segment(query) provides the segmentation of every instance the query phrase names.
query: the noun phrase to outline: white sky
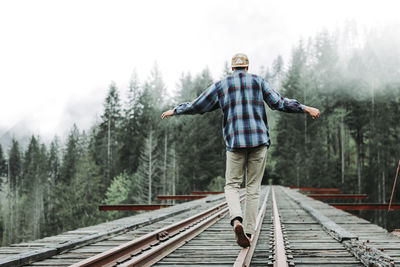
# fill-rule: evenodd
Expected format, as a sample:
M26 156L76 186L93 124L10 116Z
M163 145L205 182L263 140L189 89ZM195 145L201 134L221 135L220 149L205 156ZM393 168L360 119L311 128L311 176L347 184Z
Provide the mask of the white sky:
M0 129L10 128L22 120L28 120L35 133L53 135L70 127L71 121L76 121L79 127L88 127L102 111L101 105L111 81L115 81L124 95L132 71L136 69L142 82L147 78L153 65L157 61L169 91L173 91L182 71L196 74L208 66L216 80L220 77L225 61L229 61L234 53L243 52L250 56L250 71L258 73L261 65L269 66L274 58L281 53L287 62L291 50L301 37L307 38L324 28L341 27L346 19L354 19L361 25L373 26L399 21L400 1L334 0L253 1L191 0L155 0L71 1L1 0L0 8Z

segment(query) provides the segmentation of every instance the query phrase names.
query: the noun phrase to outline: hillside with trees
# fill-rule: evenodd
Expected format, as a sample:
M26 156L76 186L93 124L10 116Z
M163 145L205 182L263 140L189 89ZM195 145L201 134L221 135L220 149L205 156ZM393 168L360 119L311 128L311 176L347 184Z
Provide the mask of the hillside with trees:
M121 101L120 90L114 82L110 83L101 119L86 132L74 126L64 143L56 137L48 146L37 136L32 136L27 147L23 147L14 139L10 150L4 151L0 145L0 243L4 245L35 239L129 215L135 212L119 212L103 213L97 210L99 204L122 204L157 203L156 196L160 194L183 194L203 190L224 190L225 150L221 126L222 114L219 110L199 116L178 116L165 120L160 118L162 112L182 102L191 101L218 79L231 74L227 64L220 77L213 78L207 68L198 74L183 73L178 83L178 93L169 98L159 69L155 65L146 81L139 81L136 72L131 75L126 102ZM344 29L333 32L323 31L312 38L300 41L293 49L290 61L286 65L280 55L261 75L282 95L321 109L321 118L315 121L302 114L290 114L267 111L272 137L264 183L301 186L336 187L347 193L367 193L371 202L388 202L397 164L400 155L400 40L393 37L391 27L359 34L355 25L349 24ZM397 214L383 216L380 212L370 219L387 228L394 227L389 223L399 219ZM393 202L400 201L399 191Z

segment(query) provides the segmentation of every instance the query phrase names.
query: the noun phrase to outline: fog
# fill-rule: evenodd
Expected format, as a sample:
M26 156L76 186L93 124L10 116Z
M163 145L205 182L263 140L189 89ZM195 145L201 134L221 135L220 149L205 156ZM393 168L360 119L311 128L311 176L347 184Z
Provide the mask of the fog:
M0 6L0 33L2 37L0 44L0 90L1 94L0 111L0 137L6 133L18 135L12 129L27 120L25 132L40 134L47 140L56 134L63 136L75 122L79 128L86 129L92 125L99 114L110 82L115 80L123 98L132 72L135 68L142 82L146 80L153 65L157 62L170 96L176 91L176 85L182 72L198 73L205 68L209 69L215 80L220 77L224 66L235 52L244 52L250 57L250 72L260 73L263 66L270 66L275 58L280 54L288 63L292 49L301 38L305 40L324 29L332 30L342 27L348 21L356 21L359 32L396 23L398 6L397 1L322 1L313 0L300 1L199 1L85 1L1 1Z
M180 116L166 120L160 120L161 112L179 103L191 100L215 81L225 75L233 54L244 51L250 59L250 72L260 74L284 96L321 110L321 116L316 121L307 116L267 111L272 143L270 147L264 181L272 184L337 188L346 193L367 193L370 202L387 203L395 170L400 155L399 127L400 115L400 30L397 1L245 1L153 1L64 1L1 1L0 6L0 100L0 192L0 245L31 240L124 216L120 213L106 214L98 212L98 203L151 203L160 194L185 194L197 190L222 191L225 183L224 175L226 147L222 139L221 112L214 112L201 116ZM369 220L391 230L398 227L399 213L384 215L375 212ZM400 194L398 190L394 197L395 204L400 200ZM57 135L61 141L49 142Z

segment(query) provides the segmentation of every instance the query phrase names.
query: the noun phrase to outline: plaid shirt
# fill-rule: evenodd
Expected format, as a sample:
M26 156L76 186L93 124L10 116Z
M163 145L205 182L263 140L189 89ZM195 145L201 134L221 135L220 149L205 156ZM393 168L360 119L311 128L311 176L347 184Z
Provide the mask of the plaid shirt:
M243 70L236 70L232 75L222 80L215 83L202 93L198 98L191 102L183 103L174 108L174 115L189 114L201 114L215 110L219 108L223 111L223 133L225 142L228 150L233 151L238 148L247 148L256 147L262 145L270 146L269 128L264 104L264 100L271 109L286 112L304 113L304 106L294 99L283 98L274 90L269 85L264 79L254 74L250 74Z

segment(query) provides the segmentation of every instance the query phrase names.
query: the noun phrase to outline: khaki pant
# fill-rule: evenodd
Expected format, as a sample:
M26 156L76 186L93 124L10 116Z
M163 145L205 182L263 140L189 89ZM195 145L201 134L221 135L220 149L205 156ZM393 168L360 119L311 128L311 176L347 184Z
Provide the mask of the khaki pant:
M253 235L255 231L255 225L259 203L260 189L261 183L265 168L267 153L267 146L263 145L255 148L241 149L237 152L233 152L227 151L226 172L225 196L228 204L230 215L230 221L236 217L239 217L243 218L244 228L245 232ZM239 189L244 177L245 169L247 169L246 182L246 195L245 216L243 217L239 197Z

